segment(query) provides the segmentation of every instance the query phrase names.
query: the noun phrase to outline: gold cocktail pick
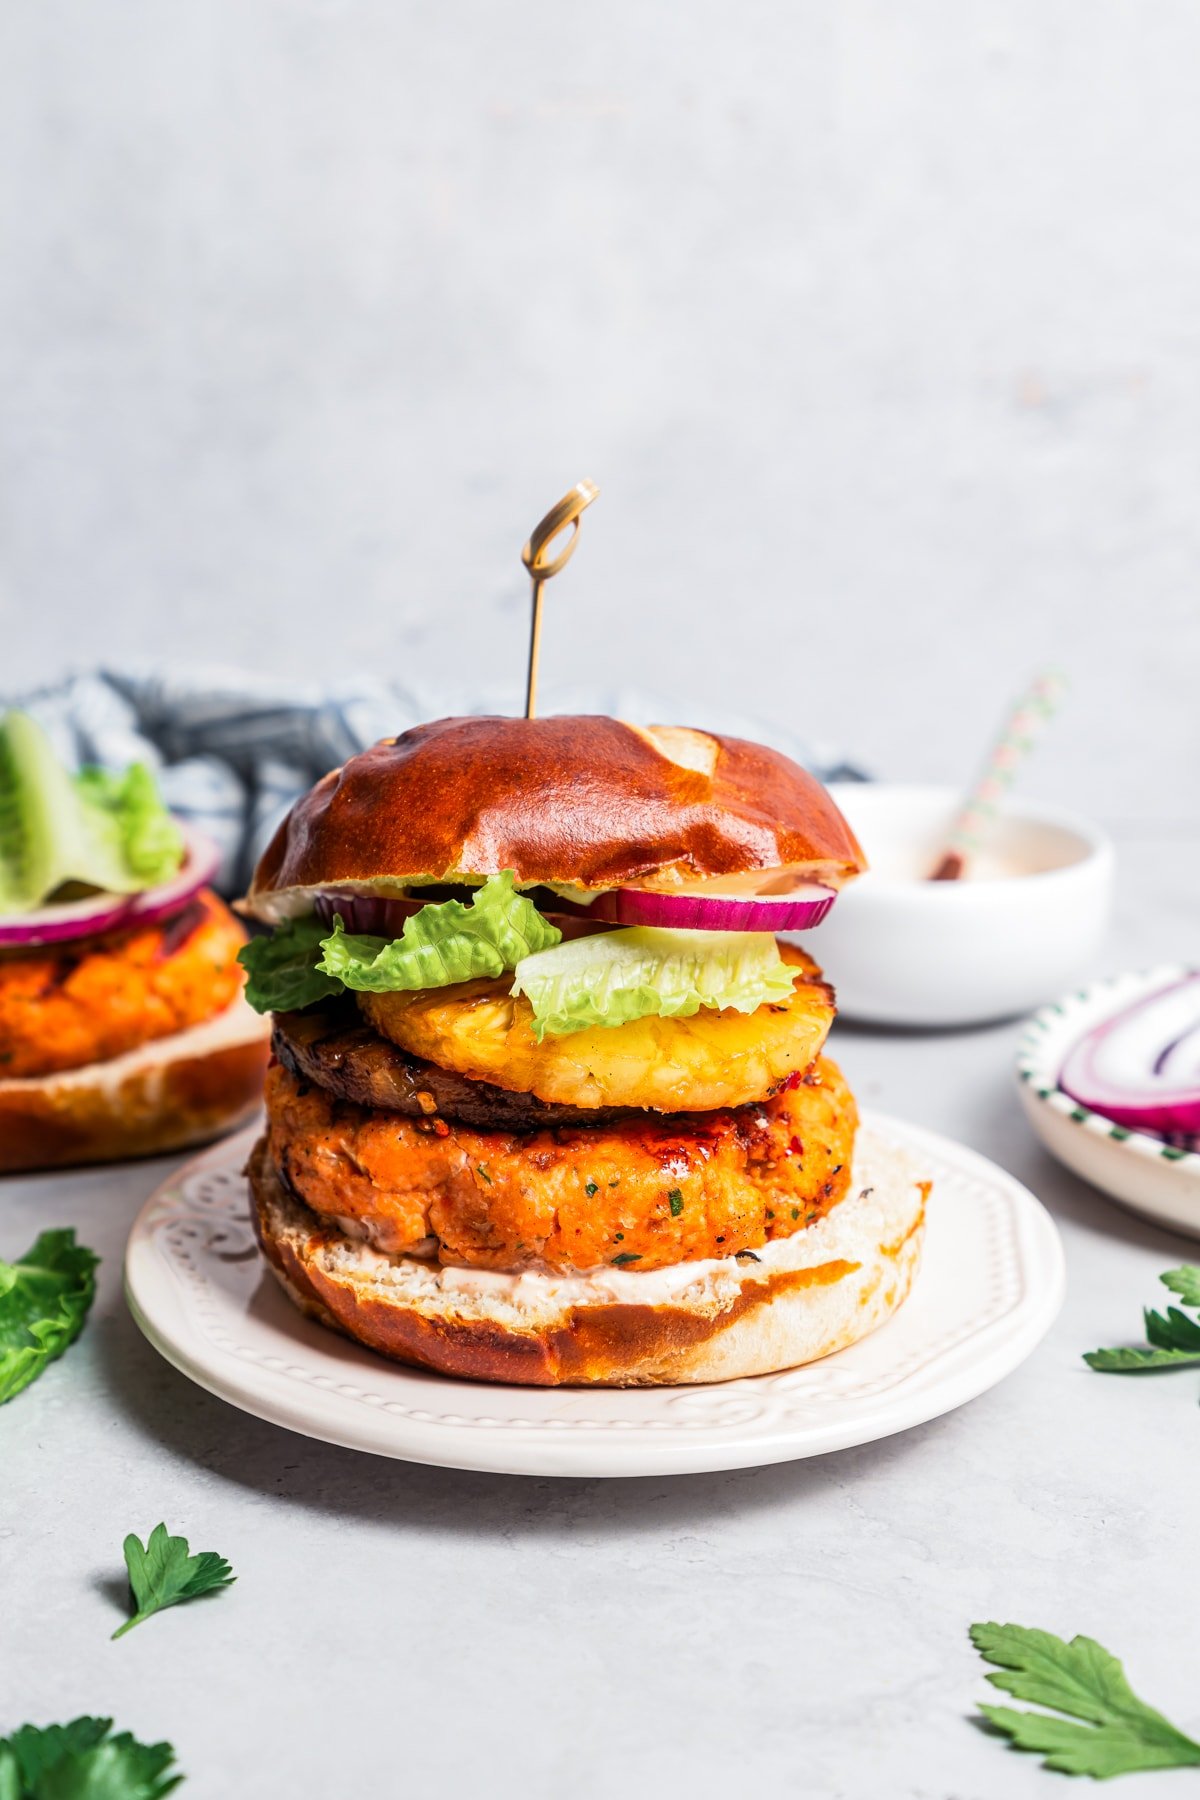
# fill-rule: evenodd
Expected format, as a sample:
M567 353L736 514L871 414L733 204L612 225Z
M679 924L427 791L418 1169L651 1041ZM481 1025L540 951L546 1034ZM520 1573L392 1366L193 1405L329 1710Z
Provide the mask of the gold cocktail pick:
M522 561L529 572L532 584L532 610L525 711L525 718L534 718L535 712L542 612L542 589L544 584L562 570L574 552L582 513L598 496L600 491L594 481L583 479L553 507L534 529L521 554ZM567 526L572 526L570 538L556 556L550 558L548 554L554 541Z

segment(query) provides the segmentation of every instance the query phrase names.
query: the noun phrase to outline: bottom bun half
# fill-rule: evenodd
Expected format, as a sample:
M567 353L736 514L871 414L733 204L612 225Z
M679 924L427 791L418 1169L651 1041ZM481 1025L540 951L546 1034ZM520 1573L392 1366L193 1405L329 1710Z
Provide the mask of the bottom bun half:
M269 1022L252 1011L241 996L215 1019L148 1043L121 1056L46 1077L0 1080L0 1174L113 1161L166 1152L202 1143L247 1121L259 1106L269 1050Z
M907 1298L919 1261L929 1184L906 1158L861 1134L850 1194L819 1222L748 1257L689 1262L643 1273L609 1267L579 1275L509 1274L437 1266L408 1256L387 1256L320 1220L281 1183L261 1141L248 1166L258 1235L275 1274L299 1309L376 1351L405 1363L468 1379L528 1385L670 1385L720 1381L786 1369L816 1360L859 1340L881 1325Z

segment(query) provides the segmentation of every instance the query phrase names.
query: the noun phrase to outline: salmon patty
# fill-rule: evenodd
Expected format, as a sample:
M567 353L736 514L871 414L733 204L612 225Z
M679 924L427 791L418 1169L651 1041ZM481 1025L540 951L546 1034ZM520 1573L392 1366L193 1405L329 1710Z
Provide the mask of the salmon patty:
M837 1066L822 1058L802 1077L765 1103L674 1120L655 1116L523 1134L472 1129L441 1118L417 1120L344 1102L277 1065L267 1079L268 1146L274 1166L299 1199L342 1230L390 1254L413 1254L453 1265L510 1272L572 1272L609 1264L641 1270L753 1251L774 1238L792 1235L833 1207L847 1192L858 1113Z
M0 1079L45 1076L113 1058L139 1046L216 1017L231 1004L243 984L236 956L247 935L226 906L210 891L204 890L172 920L51 947L0 954Z

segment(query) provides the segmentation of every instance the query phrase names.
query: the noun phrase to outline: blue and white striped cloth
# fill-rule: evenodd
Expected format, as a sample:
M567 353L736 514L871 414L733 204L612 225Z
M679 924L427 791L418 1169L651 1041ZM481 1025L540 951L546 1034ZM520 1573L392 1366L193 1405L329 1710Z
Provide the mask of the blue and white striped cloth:
M229 895L244 891L257 859L285 810L321 775L371 743L423 721L443 716L510 711L512 695L362 681L324 691L229 671L97 671L31 693L6 695L0 705L25 707L43 723L65 763L121 767L140 759L155 769L169 807L219 843L223 858L218 884ZM702 724L711 730L767 742L805 764L824 779L858 779L862 772L826 750L769 723L705 709ZM632 688L557 693L543 711L606 713L638 722L691 722L677 702Z

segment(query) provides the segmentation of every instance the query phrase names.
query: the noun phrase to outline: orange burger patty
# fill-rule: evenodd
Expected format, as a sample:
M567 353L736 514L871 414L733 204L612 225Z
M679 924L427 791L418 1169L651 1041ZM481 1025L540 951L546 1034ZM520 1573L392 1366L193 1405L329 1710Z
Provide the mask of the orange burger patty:
M363 1109L275 1065L267 1078L268 1145L277 1170L308 1207L385 1252L420 1254L448 1264L504 1271L532 1269L567 1272L610 1264L641 1270L757 1249L774 1237L788 1236L832 1208L847 1192L857 1115L853 1098L835 1064L821 1058L797 1084L760 1105L676 1119L649 1114L636 1119L523 1134L472 1129L441 1119L420 1120Z
M247 935L226 906L210 891L204 890L171 920L123 932L34 950L0 954L0 1079L48 1075L108 1059L216 1016L230 1005L243 983L235 958Z

